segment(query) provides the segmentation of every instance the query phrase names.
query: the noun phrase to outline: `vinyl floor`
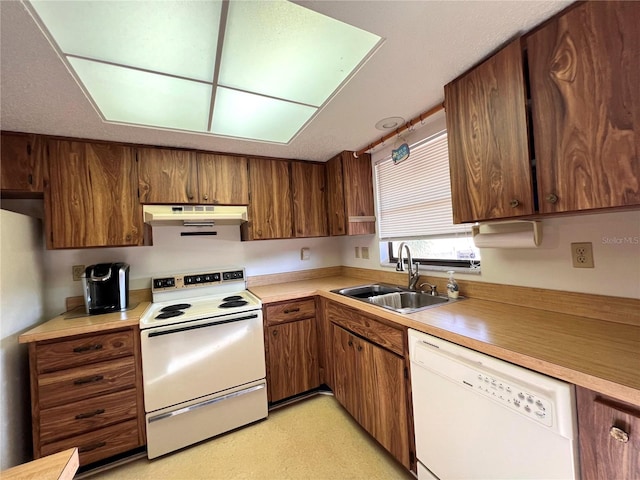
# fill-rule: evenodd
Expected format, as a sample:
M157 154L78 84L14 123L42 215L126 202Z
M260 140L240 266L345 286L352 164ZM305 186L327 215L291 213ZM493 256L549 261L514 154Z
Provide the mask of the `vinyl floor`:
M331 395L318 395L270 412L267 420L153 460L144 458L89 476L93 480L196 480L239 479L274 480L302 479L333 480L345 479L361 480L416 480L363 430L346 412Z

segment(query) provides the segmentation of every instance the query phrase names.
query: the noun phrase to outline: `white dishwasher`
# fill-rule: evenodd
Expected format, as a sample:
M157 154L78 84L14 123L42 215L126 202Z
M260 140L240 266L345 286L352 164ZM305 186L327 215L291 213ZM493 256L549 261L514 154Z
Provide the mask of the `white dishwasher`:
M534 480L579 479L574 386L572 385L414 330L409 330L409 342L417 459L419 480L528 479Z

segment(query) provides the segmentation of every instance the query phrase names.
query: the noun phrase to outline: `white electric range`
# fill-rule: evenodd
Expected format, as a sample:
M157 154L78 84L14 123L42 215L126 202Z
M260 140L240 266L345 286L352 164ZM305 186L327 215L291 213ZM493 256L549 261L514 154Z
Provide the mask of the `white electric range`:
M245 273L243 268L223 270L213 268L197 272L166 275L152 278L152 304L145 310L140 320L148 457L153 458L267 417L268 408L265 375L265 361L261 301L246 289Z

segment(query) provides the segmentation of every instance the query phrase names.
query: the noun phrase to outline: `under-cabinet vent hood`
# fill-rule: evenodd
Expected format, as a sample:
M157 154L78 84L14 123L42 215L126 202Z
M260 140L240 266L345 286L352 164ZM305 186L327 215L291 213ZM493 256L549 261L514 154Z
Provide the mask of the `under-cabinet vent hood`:
M247 220L247 206L189 205L146 205L143 207L144 217L144 222L153 226L171 225L188 226L207 226L230 225L239 225Z

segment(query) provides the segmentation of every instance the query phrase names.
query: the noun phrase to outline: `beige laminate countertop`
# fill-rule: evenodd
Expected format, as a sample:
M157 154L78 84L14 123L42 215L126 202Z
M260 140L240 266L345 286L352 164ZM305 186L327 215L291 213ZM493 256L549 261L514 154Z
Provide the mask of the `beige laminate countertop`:
M4 480L72 480L79 466L78 448L72 448L64 451L46 456L1 472L0 477Z
M24 333L19 336L19 343L29 343L39 341L55 339L62 337L90 333L100 332L129 326L138 325L140 317L150 303L148 302L141 302L136 306L128 311L110 313L98 315L84 316L73 318L69 318L69 314L62 314Z
M332 293L329 290L350 286L366 284L367 280L347 277L327 277L316 279L249 288L265 303L270 303L318 295L410 328L418 330L502 359L640 406L640 327L490 301L471 298L406 315L396 313L380 307Z

